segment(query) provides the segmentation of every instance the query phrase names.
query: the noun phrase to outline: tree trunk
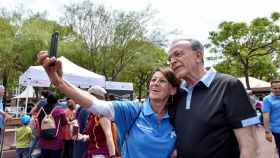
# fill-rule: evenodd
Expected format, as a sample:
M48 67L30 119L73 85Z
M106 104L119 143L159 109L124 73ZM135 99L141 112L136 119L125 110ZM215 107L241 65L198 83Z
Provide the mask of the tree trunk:
M138 99L141 103L142 93L142 84L139 84L138 89Z
M5 111L5 109L7 101L7 88L8 86L7 81L8 75L7 77L8 72L7 74L5 70L4 69L3 80L3 85L5 88L3 99L3 111Z
M248 64L249 65L247 61L245 65L244 63L244 74L246 86L248 90L252 90L251 89L249 81L248 66L249 68Z

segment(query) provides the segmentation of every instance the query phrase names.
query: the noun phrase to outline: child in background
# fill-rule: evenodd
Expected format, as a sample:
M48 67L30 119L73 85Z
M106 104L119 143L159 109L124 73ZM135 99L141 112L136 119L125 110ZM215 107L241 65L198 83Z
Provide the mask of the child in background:
M19 128L16 129L16 158L29 158L29 149L32 138L32 130L29 126L30 118L31 117L27 115L23 115L21 118L21 123L24 125Z

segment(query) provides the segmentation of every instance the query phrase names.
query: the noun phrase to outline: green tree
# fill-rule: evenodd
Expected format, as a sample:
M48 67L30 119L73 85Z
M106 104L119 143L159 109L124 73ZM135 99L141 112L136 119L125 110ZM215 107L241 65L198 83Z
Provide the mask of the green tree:
M4 17L0 17L0 61L2 66L0 68L0 74L3 84L5 87L9 87L9 85L13 83L11 79L15 76L18 75L18 71L16 71L16 67L19 60L19 55L14 53L12 48L14 44L15 40L16 30L14 29L16 28L11 25L9 20Z
M120 75L119 79L123 81L133 82L134 86L134 91L137 92L137 95L139 99L146 95L147 90L150 78L155 69L163 66L167 66L167 53L161 48L154 44L150 42L142 41L141 47L138 48L136 55L134 59L126 68Z
M274 56L278 56L280 45L280 27L277 23L279 19L280 15L279 13L273 13L271 18L256 18L248 25L242 22L224 22L219 25L219 30L215 32L211 32L209 37L212 46L210 50L215 53L221 53L225 60L225 62L231 63L236 62L240 63L242 68L243 74L245 76L247 89L250 89L248 78L250 70L258 60L261 56L265 56L269 55Z
M116 80L118 76L133 60L136 56L137 50L142 47L142 41L148 41L160 43L165 40L160 38L165 36L154 37L156 31L149 36L146 25L152 20L152 13L149 9L139 12L110 11L103 6L95 6L89 1L84 1L84 2L70 5L65 7L66 10L65 15L62 20L65 24L69 26L78 33L86 45L89 55L89 59L88 68L93 71L103 74L107 80ZM161 35L158 32L157 35Z

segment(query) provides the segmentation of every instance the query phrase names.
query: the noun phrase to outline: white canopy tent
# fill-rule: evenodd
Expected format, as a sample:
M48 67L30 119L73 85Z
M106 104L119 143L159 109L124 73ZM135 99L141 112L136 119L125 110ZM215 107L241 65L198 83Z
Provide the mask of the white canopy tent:
M113 94L114 96L118 96L120 98L128 98L133 99L133 83L127 82L118 82L110 81L106 81L106 87L105 87L107 91L109 94Z
M28 85L23 92L15 97L13 98L16 99L17 99L17 114L18 116L19 103L19 99L24 98L26 99L25 105L24 112L27 113L27 110L28 98L32 98L35 97L35 91L31 85Z
M270 87L270 83L262 80L257 79L253 77L249 77L249 83L251 88L255 88L257 89L264 88L268 88ZM247 87L246 84L245 77L240 77L242 78L238 78L242 83L245 88Z
M94 85L98 85L104 87L105 87L105 77L101 75L97 74L77 65L72 62L66 58L62 56L58 58L62 63L63 78L68 81L72 84L79 87L84 88L88 88ZM31 66L20 76L19 81L20 85L27 86L27 85L31 85L37 87L48 87L50 86L50 82L48 77L43 67L41 66Z

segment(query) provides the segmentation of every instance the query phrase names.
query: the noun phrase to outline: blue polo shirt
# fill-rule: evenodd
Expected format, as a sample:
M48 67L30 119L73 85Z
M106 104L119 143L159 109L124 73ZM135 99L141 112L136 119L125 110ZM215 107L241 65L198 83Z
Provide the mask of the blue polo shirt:
M114 109L115 113L114 120L117 125L119 134L124 141L122 148L122 157L125 158L169 158L171 154L175 147L176 136L173 128L169 121L169 117L168 113L165 113L161 120L157 120L157 115L152 109L149 100L146 100L143 104L138 102L126 101L116 101L112 102ZM130 127L128 136L125 141L125 135ZM140 109L141 111L139 115Z
M276 133L280 133L280 96L276 96L272 94L271 94L267 96L263 99L263 112L268 112L270 117L270 127L272 132Z

